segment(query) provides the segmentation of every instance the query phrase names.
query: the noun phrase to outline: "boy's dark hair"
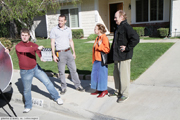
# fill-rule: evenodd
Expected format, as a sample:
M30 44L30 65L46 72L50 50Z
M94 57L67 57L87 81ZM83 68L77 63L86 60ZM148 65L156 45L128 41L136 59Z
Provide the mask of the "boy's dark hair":
M64 17L66 21L66 16L64 14L60 14L62 15L59 15L59 17Z
M23 33L28 33L28 35L30 35L30 31L26 28L22 28L20 32Z

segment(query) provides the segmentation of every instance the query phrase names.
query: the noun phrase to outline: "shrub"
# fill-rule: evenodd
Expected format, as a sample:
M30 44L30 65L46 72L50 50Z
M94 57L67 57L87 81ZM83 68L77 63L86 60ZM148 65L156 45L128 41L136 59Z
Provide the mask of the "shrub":
M160 37L164 37L168 36L169 32L169 28L160 28L158 29L157 29Z
M12 47L12 43L9 39L5 38L0 38L0 41L4 46L5 47L8 49L10 49Z
M139 36L144 36L144 31L145 27L133 27L133 28L137 33Z
M1 23L0 26L0 37L8 37L9 35L9 24L5 23Z
M79 39L83 37L84 36L83 31L83 29L75 29L73 30L72 31L72 38L75 39Z
M90 40L95 40L98 35L96 34L90 34L87 39Z

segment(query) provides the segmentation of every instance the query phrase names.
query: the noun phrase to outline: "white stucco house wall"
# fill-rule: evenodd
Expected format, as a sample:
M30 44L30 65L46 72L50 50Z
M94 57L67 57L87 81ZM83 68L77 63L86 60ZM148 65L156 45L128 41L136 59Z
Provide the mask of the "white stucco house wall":
M83 29L84 35L84 37L88 37L89 35L94 33L94 28L97 23L101 23L104 24L107 30L107 34L113 33L113 27L115 24L113 18L114 20L114 14L116 11L121 9L125 11L127 14L128 20L127 18L128 23L132 25L133 26L149 26L160 27L169 26L170 30L170 34L172 37L175 36L180 36L180 13L180 6L180 0L82 0L82 3L76 5L76 6L71 4L71 3L64 4L61 8L54 13L50 11L45 15L43 16L39 16L34 19L34 24L36 36L49 38L49 35L52 28L58 24L58 16L61 14L65 14L68 18L67 22L67 26L68 26L72 29Z
M180 36L180 0L171 0L171 11L170 22L171 20L170 25L170 29L171 35L172 37L176 36Z

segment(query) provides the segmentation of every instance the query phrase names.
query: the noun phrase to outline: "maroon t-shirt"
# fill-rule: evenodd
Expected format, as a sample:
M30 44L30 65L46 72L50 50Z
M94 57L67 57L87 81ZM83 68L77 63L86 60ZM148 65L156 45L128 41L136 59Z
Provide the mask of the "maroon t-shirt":
M29 41L29 42L26 43L26 42L21 41L21 42L17 44L15 48L16 48L16 53L18 57L19 61L19 65L20 69L29 70L29 69L33 69L36 65L37 64L36 61L36 54L34 53L37 53L40 58L41 56L41 52L42 51L38 50L38 45Z

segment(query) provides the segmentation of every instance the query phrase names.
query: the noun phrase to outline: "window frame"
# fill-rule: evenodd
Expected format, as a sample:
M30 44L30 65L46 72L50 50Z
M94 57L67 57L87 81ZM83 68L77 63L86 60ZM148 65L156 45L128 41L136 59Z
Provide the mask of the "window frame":
M78 10L78 24L79 26L78 27L74 27L72 28L71 25L70 20L69 22L70 26L68 27L72 29L81 29L81 25L82 27L81 22L81 5L79 4L75 5L77 6L71 5L62 6L61 9L57 10L57 14L61 15L60 14L60 10L63 10L68 9L69 13L68 15L70 19L70 9L74 9L77 8Z
M69 10L69 15L70 21L69 19L70 26L71 28L75 28L79 27L79 12L78 8L72 8L70 9ZM77 9L77 13L78 23L77 21L78 26L76 27L72 27L72 26L71 22L72 24L71 18L72 20L71 11L73 9Z
M148 0L148 21L142 22L136 22L136 0L134 0L130 3L132 4L131 7L131 24L137 24L152 23L167 22L171 21L169 19L170 14L169 16L170 9L169 4L171 3L167 0L164 0L163 3L163 20L152 20L151 22L150 17L150 0Z
M148 22L149 20L149 0L147 0L147 5L148 3L147 7L148 5L147 9L148 7L147 11L148 15L147 16L147 21L139 21L142 22ZM138 23L140 22L137 22L137 8L135 12L136 13L136 17L135 21ZM141 17L144 15L143 12L142 12ZM135 0L135 4L137 3L137 0ZM144 0L140 0L142 1ZM142 9L140 10L142 11ZM135 5L135 6L136 6L137 5ZM144 18L143 17L143 19L144 19Z
M157 3L157 2L159 2L160 0L155 0L156 1L156 4L157 6L156 6L156 13L158 14L156 15L156 19L159 19L158 13L159 14L159 7L158 6L159 3ZM152 10L151 10L152 8L151 5L149 5L151 7L149 13L150 14L150 18L149 19L150 19L150 21L153 21L153 20L151 20L152 18L151 18L151 12ZM164 8L164 0L163 0L163 6L162 7ZM160 20L154 20L154 21L160 21ZM162 12L163 16L165 15ZM164 9L163 9L163 12L164 12ZM163 20L163 17L162 17L162 20ZM150 1L151 2L151 0ZM151 3L150 3L151 4Z
M69 8L67 9L60 9L60 13L61 15L61 10L68 10L69 23L69 26L67 26L74 29L75 28L79 28L80 27L79 23L79 8ZM71 17L70 10L72 10L73 9L78 9L77 11L78 19L78 27L72 27L71 22Z

